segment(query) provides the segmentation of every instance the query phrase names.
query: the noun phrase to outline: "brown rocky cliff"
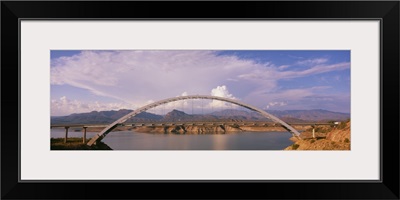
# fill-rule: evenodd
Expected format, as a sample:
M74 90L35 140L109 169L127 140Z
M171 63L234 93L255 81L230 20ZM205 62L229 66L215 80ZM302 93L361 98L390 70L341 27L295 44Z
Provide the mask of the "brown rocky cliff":
M350 126L350 122L347 122L344 128L342 129L338 128L333 130L327 134L326 139L329 140L337 142L343 142L347 141L349 142L351 141Z
M303 137L306 135L311 135L307 132L302 133L302 140L295 140L294 144L284 149L287 150L351 150L351 134L350 121L348 122L341 122L344 124L340 124L328 132L325 137L309 138L311 137Z
M181 134L186 133L192 134L213 133L221 133L237 131L243 131L239 128L236 128L228 126L217 125L213 126L202 126L184 125L186 126L181 125L178 125L174 126L167 126L163 127L159 126L153 126L145 127L147 126L140 127L136 127L132 130L138 131L137 132L158 133L179 133Z
M157 133L186 133L190 134L205 133L216 133L239 132L245 131L254 132L277 131L287 131L283 128L278 126L246 126L216 125L176 125L172 126L164 126L166 127L158 126L149 126L135 127L130 129L138 132Z

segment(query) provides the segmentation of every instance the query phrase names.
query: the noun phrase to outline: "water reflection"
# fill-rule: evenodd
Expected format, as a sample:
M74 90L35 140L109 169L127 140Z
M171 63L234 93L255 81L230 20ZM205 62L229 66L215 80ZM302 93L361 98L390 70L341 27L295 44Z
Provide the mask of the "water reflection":
M223 135L215 135L214 139L213 140L213 149L218 150L228 149L227 148L227 140L226 142L227 137Z
M120 131L116 132L112 132L102 140L113 149L116 150L282 150L293 143L289 140L291 134L287 132L235 132L223 134L203 134L199 135L195 134L170 134L148 133L139 133L131 131ZM51 129L51 138L64 137L64 129ZM69 137L82 137L82 132L69 132ZM97 132L88 132L86 137L93 137Z

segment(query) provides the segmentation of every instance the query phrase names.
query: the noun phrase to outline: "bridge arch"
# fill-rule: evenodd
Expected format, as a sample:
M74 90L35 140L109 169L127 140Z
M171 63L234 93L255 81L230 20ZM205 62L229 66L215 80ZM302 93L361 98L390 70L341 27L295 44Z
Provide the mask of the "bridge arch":
M242 102L235 100L227 98L214 96L202 95L190 95L188 96L182 96L165 99L155 102L139 108L126 115L115 121L109 125L91 139L87 144L87 145L91 146L97 141L101 140L110 132L119 125L123 123L128 120L128 119L148 110L155 107L172 102L177 101L189 99L205 99L218 100L230 103L255 111L277 123L279 123L296 137L300 138L300 133L295 129L291 126L285 122L271 114L263 110Z

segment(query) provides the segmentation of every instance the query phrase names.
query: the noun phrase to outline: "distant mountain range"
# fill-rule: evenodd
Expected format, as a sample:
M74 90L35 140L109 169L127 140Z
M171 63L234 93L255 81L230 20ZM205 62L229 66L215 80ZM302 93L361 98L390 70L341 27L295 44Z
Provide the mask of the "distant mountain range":
M263 120L267 121L265 117L261 116L259 113L228 109L226 110L218 111L203 115L193 115L177 110L173 110L164 116L145 112L141 113L136 116L129 119L126 123L133 122L165 121L212 121L223 120L246 121L254 121ZM349 119L351 114L347 113L342 113L329 111L320 109L314 110L268 110L267 112L289 123L314 122L341 121ZM117 111L94 111L87 113L72 114L67 116L51 116L51 124L105 124L110 123L133 111L126 109L122 109Z
M83 113L73 114L66 116L51 116L51 124L105 124L110 123L120 118L133 111L134 110L123 109L116 111L94 111L87 113ZM142 122L154 120L162 120L163 116L153 114L145 112L143 112L132 118L127 122L133 121L138 122Z
M288 118L299 119L309 122L330 121L339 121L346 120L350 118L350 114L349 113L345 113L335 112L319 109L315 109L313 110L268 110L267 112L278 117L282 119Z

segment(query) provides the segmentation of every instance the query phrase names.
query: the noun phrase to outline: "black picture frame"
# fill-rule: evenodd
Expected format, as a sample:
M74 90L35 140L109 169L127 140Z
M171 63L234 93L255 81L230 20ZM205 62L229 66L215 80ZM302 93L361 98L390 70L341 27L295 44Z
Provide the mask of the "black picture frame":
M270 1L241 2L237 1L205 2L147 2L125 1L116 2L100 1L64 1L60 2L44 1L1 1L1 89L2 93L1 106L1 199L119 199L126 198L133 199L194 198L201 199L205 198L244 199L256 198L277 199L399 199L399 13L400 3L396 1L355 1L351 2L339 1L284 1L280 2ZM381 23L381 144L381 181L334 182L314 181L275 181L271 182L233 181L187 181L107 182L83 182L79 181L47 182L19 182L19 142L16 126L20 131L20 97L19 52L20 48L19 39L19 31L20 19L70 19L74 20L87 19L137 19L212 20L219 19L232 20L301 19L315 20L326 19L344 20L355 19L379 19ZM148 189L155 191L148 193Z

